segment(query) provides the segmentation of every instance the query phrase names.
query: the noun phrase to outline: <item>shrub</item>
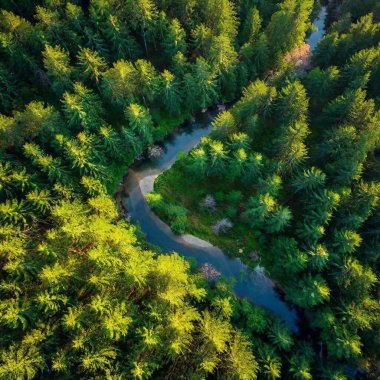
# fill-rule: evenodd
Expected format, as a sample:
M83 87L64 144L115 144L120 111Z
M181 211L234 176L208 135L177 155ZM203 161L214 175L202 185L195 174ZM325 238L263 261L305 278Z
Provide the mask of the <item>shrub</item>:
M185 233L188 224L188 220L186 215L182 215L177 217L171 222L170 226L173 232L177 234L181 234Z
M229 192L226 196L226 201L228 204L237 208L242 199L242 193L239 191L234 190L234 191Z
M177 218L178 217L185 217L188 211L185 207L179 205L169 204L165 205L165 209L164 211L168 217L172 220Z
M233 227L233 225L231 221L229 219L225 218L220 220L219 220L213 227L212 229L215 234L225 233Z
M233 206L229 206L226 210L226 213L228 217L232 218L236 217L238 210L238 208Z
M162 198L162 195L157 193L148 193L146 196L147 203L149 204L152 209L157 211L161 210L164 206L165 205Z
M206 210L210 212L214 212L216 209L216 203L215 198L211 195L210 194L206 196L203 202L203 206Z
M154 146L148 149L148 157L151 159L157 159L162 156L164 152L163 148L157 145L154 145Z

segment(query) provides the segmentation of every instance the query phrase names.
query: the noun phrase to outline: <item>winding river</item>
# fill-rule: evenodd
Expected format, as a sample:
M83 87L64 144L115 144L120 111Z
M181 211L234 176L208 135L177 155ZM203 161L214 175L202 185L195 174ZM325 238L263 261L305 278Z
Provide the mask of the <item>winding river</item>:
M261 306L279 316L293 331L297 331L297 320L298 316L296 310L282 299L273 282L266 274L264 268L258 266L254 269L247 266L238 258L231 258L218 248L193 236L185 235L180 236L173 233L170 228L151 211L145 199L145 195L153 190L154 181L157 176L172 166L179 152L187 153L197 145L202 137L208 135L211 131L212 113L207 113L198 116L196 121L190 126L181 128L179 132L166 138L162 145L165 153L157 159L151 160L147 159L137 163L130 169L124 179L123 185L122 200L124 207L128 210L128 214L132 223L139 224L148 242L160 247L164 253L177 252L185 257L195 259L199 265L210 263L218 272L227 277L235 280L234 290L239 297L248 299L256 305ZM319 29L310 35L308 42L313 50L324 33L323 28L327 10L323 7L318 18L314 24Z

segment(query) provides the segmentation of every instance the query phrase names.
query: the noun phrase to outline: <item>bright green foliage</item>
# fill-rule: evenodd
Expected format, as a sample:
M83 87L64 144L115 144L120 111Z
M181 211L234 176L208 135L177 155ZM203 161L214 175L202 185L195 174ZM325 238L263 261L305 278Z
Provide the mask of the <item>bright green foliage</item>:
M265 77L265 81L255 78L268 72L268 59L272 59L275 67L289 50L303 42L313 2L283 1L271 18L259 17L264 14L262 2L239 2L239 6L247 12L241 38L245 45L240 48L242 64L238 75L257 80L247 85L242 98L226 112L219 114L214 121L215 131L173 169L170 178L179 178L177 183L187 183L180 178L190 175L196 191L189 204L202 203L206 194L215 194L216 209L206 215L200 208L188 209L187 217L191 228L193 219L202 225L195 231L211 229L215 220L228 217L234 225L233 231L216 239L217 244L228 249L232 241L240 245L247 243L239 253L249 263L257 260L258 252L267 269L283 288L286 299L304 310L321 347L306 354L297 348L287 359L286 365L281 366L281 355L269 346L259 344L259 376L270 379L283 378L307 379L318 378L346 379L341 365L348 364L364 368L370 378L377 378L380 354L377 342L378 317L379 235L379 168L378 161L379 135L378 87L374 78L378 73L378 45L380 38L378 22L364 10L375 5L363 4L363 14L353 7L358 16L351 25L349 14L331 26L327 36L319 45L313 57L314 67L309 73L279 72ZM198 53L206 56L214 38L210 24L193 29ZM282 347L282 332L272 326L268 335L271 345L286 351L286 338ZM179 202L188 202L187 196L170 193L170 189L162 185L161 203L165 203L166 196ZM221 192L239 192L238 204ZM261 247L250 254L252 243ZM324 368L316 369L322 361L326 360ZM345 2L340 11L352 6ZM178 168L186 168L183 174Z
M206 55L210 48L212 36L212 32L211 29L206 26L202 23L198 25L192 30L192 36L194 48L202 55Z
M111 69L107 70L103 75L102 86L102 90L105 97L110 103L122 108L123 108L134 99L135 91L135 78L136 72L131 62L120 60L114 63Z
M257 8L256 7L252 7L249 11L249 13L246 18L243 27L242 35L241 38L245 41L254 41L256 40L261 29L262 23L262 18L261 20L260 14Z
M310 14L316 14L318 3L311 0L182 0L0 1L0 379L60 378L65 379L206 379L347 379L346 368L360 368L370 380L380 377L379 230L379 141L380 9L377 1L336 0L330 4L325 35L310 58L307 54L293 65L286 61L298 51L310 29ZM172 126L202 108L237 99L237 103L214 118L214 132L163 177L177 180L173 189L160 185L166 191L148 194L149 205L178 233L187 233L194 223L206 237L217 221L229 219L234 228L219 236L213 234L213 243L239 254L245 263L263 265L289 301L302 310L304 328L295 336L274 315L234 296L225 281L208 284L191 263L174 253L165 255L151 252L138 229L122 219L110 195L134 158L145 152L157 138L169 133ZM204 197L211 196L216 206L205 211ZM292 66L311 63L304 72Z
M330 290L325 281L320 275L315 276L307 275L293 286L287 292L289 298L296 304L304 308L308 308L313 307L328 300L330 295Z
M212 370L209 357L215 357L216 366L220 366L222 351L230 350L229 360L220 367L233 374L238 374L243 379L254 379L257 368L248 341L238 332L233 329L228 320L215 318L206 310L202 317L191 303L203 300L207 291L201 287L198 276L189 273L189 263L177 255L155 257L153 253L138 247L133 228L118 219L114 203L104 195L105 208L100 206L99 197L89 199L88 205L75 201L64 200L58 203L51 212L57 226L46 231L46 240L28 242L27 236L16 231L2 231L2 244L19 239L32 247L28 255L18 254L19 266L34 266L35 274L24 278L22 291L14 298L5 297L2 303L1 324L8 327L3 338L11 339L12 331L9 327L25 326L21 337L13 339L13 345L0 355L3 374L14 374L14 378L32 378L45 369L48 364L39 352L48 336L54 337L52 370L58 375L79 373L83 376L106 373L118 359L133 363L147 348L163 358L182 360L188 346L196 339L206 349L200 351L198 356L205 364L197 369L202 372ZM19 303L32 297L28 313L35 314L35 319L27 323ZM54 330L43 328L51 317L61 321ZM133 350L120 350L127 337L135 342ZM10 265L12 258L9 251L3 258L8 265L8 271L14 271ZM35 293L30 285L39 278L39 291ZM118 374L128 376L132 368L118 369ZM154 358L147 360L148 368L156 369ZM71 282L70 302L64 291ZM141 314L145 315L137 325L131 324ZM150 306L140 302L141 298L151 299ZM202 332L202 336L193 335L197 328ZM43 261L44 254L51 258L48 263ZM16 278L9 276L9 282L15 284ZM82 299L83 284L87 295ZM249 362L243 361L247 357L251 358Z
M130 33L127 27L122 20L120 20L119 16L111 13L105 21L104 29L104 33L109 41L113 51L115 55L115 60L126 59L134 59L140 56L140 48L135 39Z
M216 175L221 174L224 172L227 156L227 153L222 142L216 140L214 141L210 140L212 141L207 141L207 146L210 159L209 166L209 171L212 175Z
M211 31L213 35L225 35L231 38L236 37L237 33L237 28L238 24L236 12L234 3L229 0L206 0L200 4L203 17L205 24Z
M308 94L310 98L310 103L313 109L319 109L327 104L333 97L336 93L337 88L340 75L339 69L333 66L328 68L327 70L322 70L318 67L314 68L304 79L305 86L307 90Z
M284 269L288 273L292 275L296 275L304 270L308 261L308 256L297 247L297 242L295 239L287 238L280 238L273 241L271 247L271 252L274 257L276 257L276 261L274 266L274 270L277 276L282 277Z
M240 53L243 58L243 68L247 71L249 78L254 78L258 76L263 76L267 69L269 63L270 53L268 43L268 39L265 33L261 32L255 41L249 41L242 46Z
M207 167L207 163L208 159L206 152L203 147L196 149L191 152L192 161L190 165L189 166L189 171L195 175L199 175L202 177L205 175Z
M75 83L73 87L74 93L65 92L63 95L63 111L70 127L74 130L96 130L102 123L102 118L105 112L104 111L99 97L80 83Z
M309 26L308 20L313 6L313 1L309 0L304 1L298 0L285 0L280 5L280 9L272 15L271 20L266 30L267 37L268 35L269 46L274 56L281 55L303 42L306 33Z
M234 336L229 352L229 363L227 364L228 368L227 372L227 376L235 377L242 380L247 380L256 379L257 375L258 365L255 358L251 352L251 346L247 338L240 333L238 331Z
M50 140L54 133L59 131L60 126L59 115L52 106L46 106L41 102L33 101L26 105L26 107L21 111L15 111L13 117L7 117L0 114L0 138L1 136L0 146L3 148L14 145L15 146L20 146L27 140L38 137L43 142Z
M207 63L203 58L198 58L194 67L193 70L192 78L194 82L194 86L193 90L195 91L195 98L199 107L205 107L209 104L216 100L217 95L215 79L215 74L211 71L210 67Z
M295 192L308 191L312 191L323 186L326 179L326 175L322 171L314 167L310 167L312 168L306 170L301 174L294 179L293 185Z
M158 91L157 87L158 83L158 79L156 71L152 63L146 60L136 60L135 65L136 71L134 80L136 84L136 92L139 93L142 99L145 104L153 102Z
M153 1L149 0L139 0L135 1L131 0L127 0L127 7L132 25L135 30L139 30L142 36L146 53L148 54L148 41L154 39L153 32L154 22L158 15L157 13L157 9Z
M282 365L280 359L272 349L267 346L263 346L259 351L260 355L261 371L265 379L271 380L275 380L281 378L281 369Z
M26 212L23 201L19 202L16 200L8 200L4 203L0 203L0 221L5 224L13 224L17 225L26 223Z
M70 65L70 61L68 53L63 49L59 46L54 46L46 45L43 54L43 63L48 75L52 81L52 88L56 93L57 95L61 95L65 90L70 88L71 80L72 69Z
M100 164L96 163L98 157L98 153L95 147L95 141L94 136L82 132L74 139L67 140L63 138L62 142L64 154L69 162L72 169L79 171L81 176L86 175L93 177L104 177L104 168ZM59 140L62 136L58 135L57 137Z
M293 340L286 326L281 323L278 322L273 325L271 330L269 334L269 338L275 346L281 349L282 350L290 350L293 344Z
M98 84L103 72L107 69L107 65L103 58L96 52L92 51L87 48L82 48L78 54L78 64L81 76L83 74L85 78Z
M174 56L177 52L185 53L186 49L185 32L177 19L173 19L170 25L166 36L163 44L166 54L170 57Z
M267 193L261 195L257 198L251 197L247 206L247 209L244 215L244 217L251 226L254 227L263 224L269 218L270 214L274 212L276 208L276 202L274 198Z
M212 39L210 49L208 53L208 57L212 64L215 69L220 72L227 72L233 67L234 67L237 61L237 54L232 46L231 41L227 36L221 35Z
M301 350L292 356L290 360L290 367L289 371L295 379L302 380L312 380L313 378L311 367L311 362L312 352L309 347L302 347L302 352Z
M160 85L163 101L169 114L173 115L177 115L180 113L181 107L180 89L180 85L173 74L166 70L162 73L161 87Z
M152 134L153 124L151 117L148 110L143 107L137 104L130 104L125 111L126 117L129 123L131 130L138 135L142 139L144 143L148 144L152 142L152 138L153 138Z
M9 350L1 352L1 361L0 378L6 379L33 379L36 375L38 371L44 368L44 362L43 358L41 354L37 349L32 346L26 345L26 347L19 347L12 345Z
M228 137L228 135L232 135L232 134L236 129L236 123L232 114L228 111L223 111L217 115L213 122L213 126L214 128L213 132L213 136L215 136L223 139Z
M40 147L34 144L28 143L23 146L25 156L31 160L32 164L39 168L42 172L46 174L48 178L51 182L59 181L63 183L67 181L67 174L62 164L62 160L59 158L54 158L50 155L46 155L40 148Z
M373 13L368 13L354 23L350 23L341 29L333 30L327 36L319 45L316 50L315 56L316 64L323 68L334 65L339 66L344 65L352 55L361 50L377 45L379 41L379 27L378 22L374 22Z

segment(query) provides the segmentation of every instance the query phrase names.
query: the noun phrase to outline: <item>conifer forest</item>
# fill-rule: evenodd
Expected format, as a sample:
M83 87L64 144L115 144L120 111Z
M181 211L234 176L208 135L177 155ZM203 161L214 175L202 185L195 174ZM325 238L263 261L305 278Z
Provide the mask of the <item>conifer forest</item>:
M0 0L0 380L62 379L121 380L380 380L380 0Z

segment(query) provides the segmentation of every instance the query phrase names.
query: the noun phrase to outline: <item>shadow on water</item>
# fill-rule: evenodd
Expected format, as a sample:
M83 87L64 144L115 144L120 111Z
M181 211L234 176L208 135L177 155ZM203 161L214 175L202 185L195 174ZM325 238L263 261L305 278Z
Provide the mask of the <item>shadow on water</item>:
M203 136L207 136L212 131L211 121L213 116L209 114L203 114L190 126L180 129L178 133L169 136L162 144L165 153L159 158L154 160L147 159L137 163L129 171L124 181L124 192L122 199L124 207L128 210L128 214L132 223L139 224L148 242L159 247L164 253L176 252L188 258L194 258L199 265L209 263L219 272L226 277L234 279L235 283L235 292L239 297L248 299L256 305L263 307L277 315L294 331L298 331L297 322L298 315L296 310L285 302L276 288L274 282L266 275L264 267L249 268L238 258L231 258L218 248L195 240L193 244L181 236L175 235L168 226L151 211L145 199L145 194L152 191L155 178L164 171L170 168L175 161L179 152L187 153L198 144ZM326 9L322 8L319 16L315 23L318 29L309 37L308 42L313 50L324 33L324 20L326 16Z

